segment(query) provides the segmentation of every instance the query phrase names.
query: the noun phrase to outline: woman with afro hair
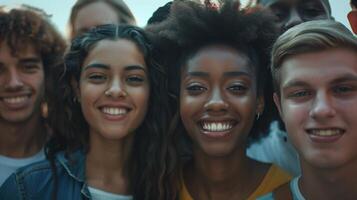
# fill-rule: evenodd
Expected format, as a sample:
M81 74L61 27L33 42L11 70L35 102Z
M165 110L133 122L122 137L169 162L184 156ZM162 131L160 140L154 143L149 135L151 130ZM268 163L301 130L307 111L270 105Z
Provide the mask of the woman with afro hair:
M166 20L147 27L149 33L160 57L163 65L167 67L169 78L169 87L171 99L170 105L174 114L169 133L175 142L182 165L178 166L180 185L179 199L189 200L210 199L254 199L275 189L289 180L290 176L275 165L256 161L246 156L246 148L253 141L257 140L265 135L275 111L272 102L272 89L271 76L269 72L269 52L278 32L274 24L274 18L268 13L254 8L241 9L239 1L227 1L221 5L201 4L190 1L174 1L171 7L170 14Z

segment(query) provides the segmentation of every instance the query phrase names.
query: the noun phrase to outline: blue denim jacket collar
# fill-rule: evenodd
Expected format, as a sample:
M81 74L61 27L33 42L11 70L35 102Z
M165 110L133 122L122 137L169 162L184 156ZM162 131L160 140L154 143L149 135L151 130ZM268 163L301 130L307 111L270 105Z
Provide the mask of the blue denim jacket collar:
M57 154L57 158L59 162L64 168L68 174L70 176L77 181L83 183L82 190L81 188L81 193L85 196L90 199L90 193L88 189L87 183L85 181L85 163L86 157L85 153L81 150L78 150L68 156L63 152L61 152Z

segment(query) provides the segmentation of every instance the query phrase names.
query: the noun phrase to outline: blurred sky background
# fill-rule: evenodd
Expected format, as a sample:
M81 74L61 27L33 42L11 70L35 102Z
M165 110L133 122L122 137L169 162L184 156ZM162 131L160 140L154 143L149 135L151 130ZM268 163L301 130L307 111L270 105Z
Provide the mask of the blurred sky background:
M75 1L76 0L0 0L0 6L5 5L11 7L9 8L22 4L26 4L40 8L52 16L52 21L63 34L67 37L67 22L69 15L70 10ZM125 1L135 16L139 26L144 27L147 21L155 10L159 7L170 1L171 0L125 0ZM350 11L349 0L329 0L332 8L332 14L335 18L337 20L345 24L349 29L350 27L347 20L346 14ZM242 3L246 2L246 0L242 0Z

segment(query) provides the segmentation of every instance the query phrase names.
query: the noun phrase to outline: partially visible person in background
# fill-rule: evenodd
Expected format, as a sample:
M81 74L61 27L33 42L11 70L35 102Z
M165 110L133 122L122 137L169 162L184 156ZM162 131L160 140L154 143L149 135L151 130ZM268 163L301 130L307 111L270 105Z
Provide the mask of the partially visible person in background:
M352 9L353 10L348 13L348 19L351 25L351 27L354 33L357 34L357 0L351 0L350 4Z
M42 107L48 99L51 92L51 72L62 60L63 53L65 48L65 41L46 17L36 11L23 8L9 10L8 12L0 10L0 185L4 182L6 178L18 168L43 159L45 158L44 154L43 147L49 136L49 132L42 111Z
M274 100L278 108L290 139L298 151L302 170L301 176L294 178L290 183L282 186L267 196L260 198L266 200L270 199L319 200L333 200L337 199L352 200L357 199L357 142L357 39L345 26L338 22L330 20L320 20L316 21L306 22L292 28L279 37L273 48L271 70L275 87Z
M109 24L128 24L135 25L136 21L131 11L124 1L125 0L77 0L71 10L69 21L70 40L72 39L77 35L81 34L98 25Z
M276 16L277 18L277 22L281 28L281 31L284 32L290 28L303 22L322 19L332 19L331 14L331 9L330 4L328 0L258 0L257 2L265 7L269 7Z

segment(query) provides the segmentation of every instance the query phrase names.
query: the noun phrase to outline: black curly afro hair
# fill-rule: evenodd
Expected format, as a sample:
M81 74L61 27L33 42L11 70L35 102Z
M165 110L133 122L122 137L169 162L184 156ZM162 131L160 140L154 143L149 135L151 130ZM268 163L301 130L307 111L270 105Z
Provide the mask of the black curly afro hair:
M219 7L209 6L189 1L174 1L171 6L170 14L166 20L147 27L147 31L157 49L157 56L164 66L166 66L169 74L169 89L172 96L176 97L176 101L170 103L174 113L177 112L177 99L180 89L180 73L183 67L189 59L202 48L207 46L216 44L225 45L237 50L247 56L250 60L250 64L256 73L258 91L259 95L264 95L265 101L265 109L259 120L255 121L250 137L252 139L256 139L266 133L272 118L278 116L272 99L272 86L271 75L269 71L270 59L270 53L273 43L278 35L278 30L274 22L274 17L269 11L258 8L246 8L242 9L239 1L230 0L222 1Z

